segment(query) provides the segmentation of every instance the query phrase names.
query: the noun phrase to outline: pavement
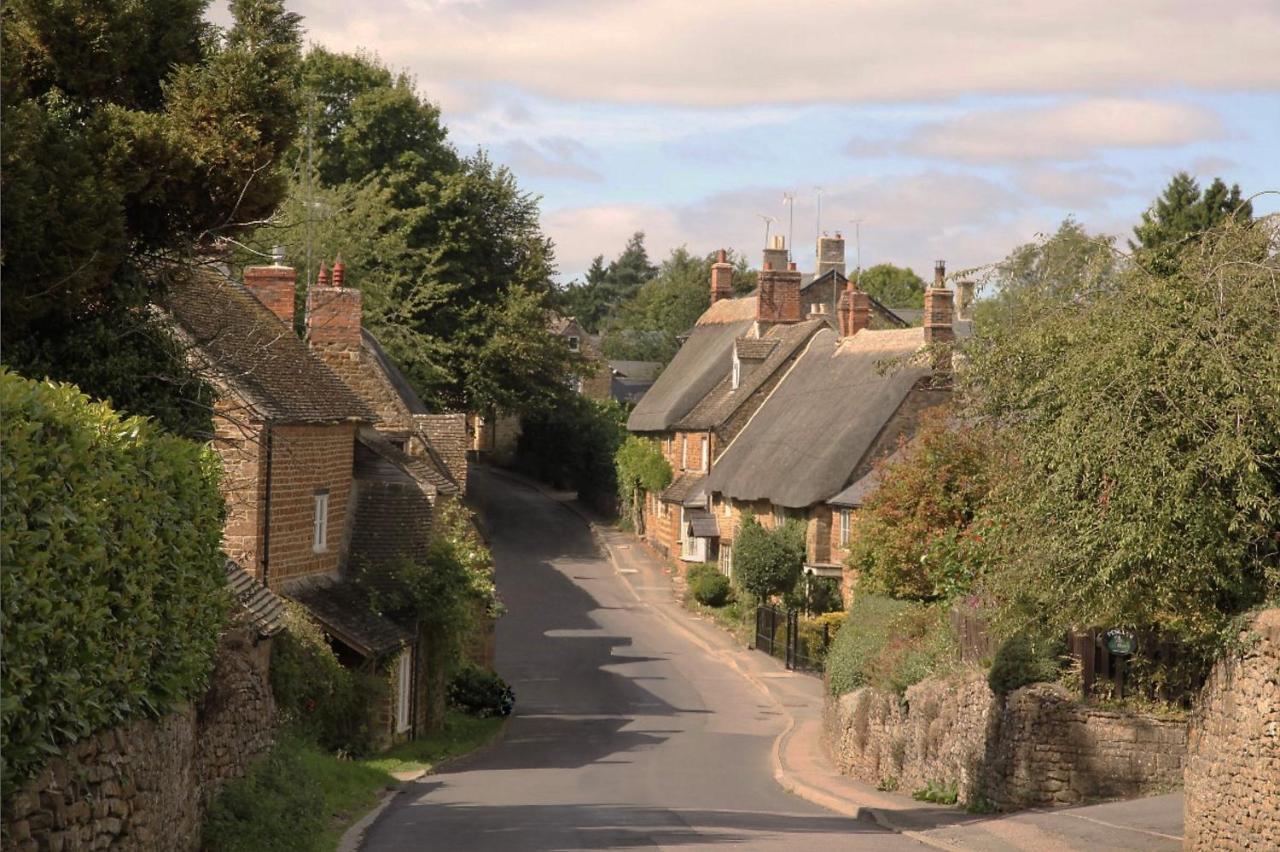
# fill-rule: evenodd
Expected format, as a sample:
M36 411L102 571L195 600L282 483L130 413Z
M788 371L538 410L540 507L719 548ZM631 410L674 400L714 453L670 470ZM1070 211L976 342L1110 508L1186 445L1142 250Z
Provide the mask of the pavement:
M1181 849L1181 796L1175 795L1073 808L981 816L884 792L837 773L822 744L823 683L812 675L790 672L772 657L742 647L716 624L681 607L671 569L642 542L605 524L566 494L491 468L476 468L470 490L494 553L498 586L509 612L499 621L496 668L516 687L517 709L501 745L405 786L366 829L362 849L531 850L706 847L728 844L753 849L1149 850Z

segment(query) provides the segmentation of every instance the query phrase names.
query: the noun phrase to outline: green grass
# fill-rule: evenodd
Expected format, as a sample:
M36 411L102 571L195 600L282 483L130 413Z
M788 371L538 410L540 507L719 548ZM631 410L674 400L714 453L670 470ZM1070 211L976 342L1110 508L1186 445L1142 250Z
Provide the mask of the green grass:
M285 734L276 749L252 769L248 776L228 784L215 802L204 828L204 848L213 852L333 852L345 831L378 803L380 793L399 784L393 773L431 770L443 760L471 752L493 739L502 727L502 718L478 719L450 710L441 731L367 759L353 760L333 755L294 735Z

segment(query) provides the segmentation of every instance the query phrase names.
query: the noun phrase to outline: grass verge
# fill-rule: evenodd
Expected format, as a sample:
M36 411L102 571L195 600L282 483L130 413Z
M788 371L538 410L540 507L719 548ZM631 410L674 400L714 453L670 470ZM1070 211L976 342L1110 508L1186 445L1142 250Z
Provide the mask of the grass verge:
M370 758L354 760L337 757L294 735L285 734L271 754L256 764L249 774L226 785L212 805L203 828L202 849L212 852L333 852L345 831L378 803L380 793L398 786L396 775L431 770L445 760L469 753L491 741L502 727L503 718L480 719L451 711L440 731Z

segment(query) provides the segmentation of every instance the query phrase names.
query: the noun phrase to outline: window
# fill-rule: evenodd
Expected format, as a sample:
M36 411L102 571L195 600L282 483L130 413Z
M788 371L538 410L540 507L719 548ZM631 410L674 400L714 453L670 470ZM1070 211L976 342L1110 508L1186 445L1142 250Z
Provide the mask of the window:
M724 574L732 578L733 557L732 544L728 543L722 542L720 546L719 561L720 570Z
M731 500L726 497L723 502L723 516L726 518L730 518L732 513L732 507Z
M580 340L578 336L570 336L567 338L569 351L574 352L580 352Z
M396 722L395 729L398 734L408 731L410 727L411 687L412 674L411 667L411 653L406 651L400 655L397 668L397 685Z
M741 379L741 362L735 350L732 365L732 382L731 389L735 390L739 388Z
M686 468L688 452L688 435L682 435L682 449L680 459L680 469L683 470Z
M709 470L709 440L706 436L701 439L701 465L700 469L705 472Z
M840 547L847 547L849 543L851 530L851 509L847 508L843 508L840 512L840 520L839 541Z
M315 492L314 499L313 552L320 553L327 551L327 531L329 500L329 494L327 490Z

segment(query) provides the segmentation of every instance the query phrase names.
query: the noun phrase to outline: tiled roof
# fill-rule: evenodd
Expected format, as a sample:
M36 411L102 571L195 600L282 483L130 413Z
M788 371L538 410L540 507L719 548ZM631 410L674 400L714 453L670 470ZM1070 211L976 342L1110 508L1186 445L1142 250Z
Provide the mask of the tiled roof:
M844 488L882 431L919 380L931 374L928 366L909 359L923 347L923 329L865 330L842 341L831 329L817 331L805 350L756 413L719 458L708 479L707 490L741 500L768 500L776 505L800 509L829 499Z
M309 578L286 589L285 594L303 606L332 636L363 656L374 659L411 642L414 638L411 630L375 612L372 608L367 595L352 582L325 576Z
M233 388L263 417L286 423L311 423L356 420L372 422L376 415L320 360L294 332L244 288L213 272L200 272L172 283L161 304L193 346L204 368Z
M609 360L608 365L612 373L616 376L634 380L654 380L662 368L661 362L644 361Z
M266 637L272 636L284 629L284 602L234 561L228 558L224 564L227 585L234 598L242 608L248 620L258 631L259 635Z
M372 357L375 363L385 376L401 401L411 414L426 414L428 410L405 376L371 332L362 328L362 346Z
M735 341L736 352L739 359L763 360L769 356L777 346L778 340L772 337L761 338L741 337Z
M807 320L800 323L775 325L766 332L766 340L773 346L767 358L749 370L744 370L738 389L732 387L731 375L727 371L721 379L688 414L675 424L676 428L699 429L714 429L725 423L742 404L778 371L817 330L826 327L824 320Z
M686 472L679 475L660 495L660 499L666 502L684 504L686 500L690 500L706 494L702 489L707 476L700 472L696 473Z

